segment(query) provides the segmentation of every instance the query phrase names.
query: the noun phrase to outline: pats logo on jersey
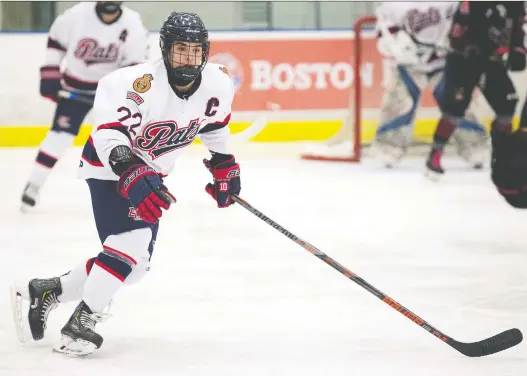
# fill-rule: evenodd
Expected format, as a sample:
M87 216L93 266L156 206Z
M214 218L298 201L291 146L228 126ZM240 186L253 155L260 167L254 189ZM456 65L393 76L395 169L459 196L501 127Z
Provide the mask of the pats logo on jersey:
M100 45L95 39L91 38L84 38L79 41L76 49L74 54L76 58L84 61L86 65L90 65L100 63L111 63L116 62L119 54L119 46L114 43L110 43L109 45L105 47Z
M220 53L210 57L209 60L212 63L220 64L226 67L227 72L223 71L230 76L234 84L235 92L237 92L241 86L244 77L243 72L243 68L240 62L233 56L227 53Z
M189 145L197 135L200 127L200 122L198 118L190 121L189 125L185 127L179 127L175 121L171 120L158 122L149 124L145 127L140 135L136 139L137 147L142 150L148 152L149 156L154 159L172 151Z
M133 84L133 87L136 92L140 93L144 93L148 91L151 87L151 81L153 80L153 76L150 74L146 74L141 77L136 79Z
M428 27L440 24L441 20L441 15L440 10L434 7L430 7L425 13L417 9L412 9L408 11L406 16L408 25L410 31L414 33L418 33L424 29Z

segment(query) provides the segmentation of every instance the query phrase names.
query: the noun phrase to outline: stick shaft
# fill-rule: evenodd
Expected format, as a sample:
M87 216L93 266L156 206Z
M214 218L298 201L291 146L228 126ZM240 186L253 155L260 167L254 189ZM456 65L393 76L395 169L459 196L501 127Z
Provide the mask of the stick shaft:
M237 203L250 212L293 241L298 244L324 262L381 300L419 326L443 341L451 345L457 342L444 334L420 317L379 290L357 275L327 255L311 244L298 237L268 217L245 201L236 195L231 195L232 199Z

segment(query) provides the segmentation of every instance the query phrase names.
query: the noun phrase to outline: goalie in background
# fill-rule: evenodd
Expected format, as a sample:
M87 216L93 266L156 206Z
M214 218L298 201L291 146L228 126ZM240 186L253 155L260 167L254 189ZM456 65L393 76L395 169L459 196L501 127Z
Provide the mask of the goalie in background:
M382 100L380 118L373 146L378 155L387 167L394 167L406 154L413 138L415 118L418 110L423 90L431 86L436 103L441 104L444 91L443 70L448 47L446 37L450 28L452 17L457 7L458 2L384 2L377 9L377 14L378 50L385 58L393 61L389 70L388 84ZM459 119L454 137L458 154L475 168L482 168L484 154L488 144L488 136L483 125L477 122L476 117L469 111L466 117Z

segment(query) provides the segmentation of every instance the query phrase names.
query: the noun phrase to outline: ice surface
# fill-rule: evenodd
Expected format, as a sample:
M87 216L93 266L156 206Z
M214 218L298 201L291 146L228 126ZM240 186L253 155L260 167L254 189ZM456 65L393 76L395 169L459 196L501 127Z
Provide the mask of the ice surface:
M55 169L43 191L41 204L30 216L18 212L20 195L36 153L35 149L0 149L0 221L1 247L0 280L4 296L0 300L0 375L90 375L273 376L308 375L439 375L518 376L527 374L527 345L523 343L512 349L486 358L472 359L460 355L239 206L220 211L203 189L210 177L201 162L207 151L200 145L190 147L166 182L179 201L163 218L150 273L140 284L122 288L115 299L113 317L98 327L106 342L100 350L87 359L69 359L50 351L59 338L60 329L76 305L63 305L51 314L45 340L24 345L17 342L11 316L7 285L15 278L58 276L82 260L97 254L100 248L92 217L87 185L75 177L80 149L71 149ZM516 326L527 334L527 211L514 210L505 203L492 186L488 170L472 171L454 157L445 160L446 175L440 184L423 179L423 159L407 158L399 169L387 171L370 159L359 165L333 164L298 160L291 145L239 145L237 154L242 170L242 198L292 232L311 243L449 335L461 341L476 341Z

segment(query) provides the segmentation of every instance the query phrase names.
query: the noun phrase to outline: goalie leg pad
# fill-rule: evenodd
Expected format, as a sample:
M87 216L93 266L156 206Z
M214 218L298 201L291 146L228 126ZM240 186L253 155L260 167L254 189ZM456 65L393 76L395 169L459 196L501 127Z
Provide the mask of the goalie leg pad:
M478 122L466 119L459 119L456 130L454 131L453 138L456 144L457 151L458 155L477 168L481 168L484 162L486 152L487 152L489 144L489 136L484 127Z
M420 99L421 93L421 89L416 83L414 79L407 69L403 67L397 67L398 78L395 80L394 85L389 88L383 97L380 124L377 130L376 134L378 138L384 138L383 135L390 132L398 130L403 127L412 125Z
M383 97L381 112L380 124L377 130L374 142L374 146L377 151L380 158L386 166L392 167L399 162L406 153L407 149L411 142L413 137L413 124L420 100L422 90L426 85L428 80L425 74L410 71L406 68L397 66L394 72L397 78L393 80L393 84L388 88Z

